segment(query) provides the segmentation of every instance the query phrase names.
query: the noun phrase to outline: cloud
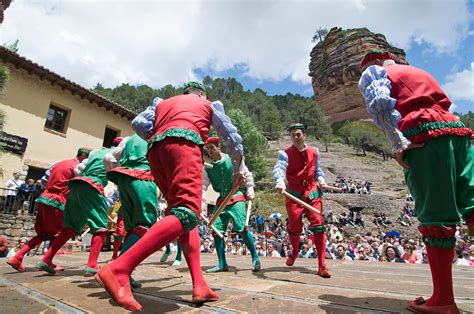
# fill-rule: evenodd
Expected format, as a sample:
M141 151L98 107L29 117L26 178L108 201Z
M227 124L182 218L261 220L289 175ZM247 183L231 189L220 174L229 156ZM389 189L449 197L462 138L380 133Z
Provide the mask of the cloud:
M460 1L363 0L331 1L253 1L249 0L233 1L113 1L109 0L93 1L35 1L15 0L5 13L5 20L2 26L2 42L9 43L19 38L20 54L62 75L87 87L91 87L99 81L109 87L126 82L133 84L147 84L156 88L168 84L180 84L187 80L196 78L196 68L221 72L245 64L243 75L258 80L281 81L288 77L303 85L311 83L308 75L309 55L314 44L310 41L316 29L338 26L345 28L368 27L371 31L385 34L390 43L408 50L414 41L428 44L438 53L450 53L456 50L468 33L469 19L468 2Z
M451 100L460 101L458 100L472 101L474 98L474 62L471 62L469 69L466 69L456 73L451 74L446 77L445 84L441 87L447 94Z

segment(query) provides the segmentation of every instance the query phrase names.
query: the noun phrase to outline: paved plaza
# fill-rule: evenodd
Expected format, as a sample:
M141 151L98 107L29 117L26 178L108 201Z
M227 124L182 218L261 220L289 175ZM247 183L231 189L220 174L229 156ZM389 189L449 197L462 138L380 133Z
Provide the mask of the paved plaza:
M228 256L228 262L231 267L229 272L204 275L211 286L220 295L220 300L197 307L191 303L192 284L185 262L179 267L171 267L171 262L160 263L161 252L153 255L137 268L134 278L142 281L143 287L135 292L136 299L143 305L143 313L182 312L234 313L249 312L269 313L292 312L306 313L325 312L333 313L390 312L406 312L404 308L406 301L421 295L429 296L431 292L431 279L428 265L417 265L373 262L343 261L327 261L333 276L330 280L315 275L317 260L305 259L298 259L293 267L286 267L284 258L262 258L262 270L256 273L250 271L251 262L250 257L236 256ZM24 273L18 273L8 266L5 259L0 259L0 313L77 313L90 312L107 314L126 312L111 301L106 293L91 276L84 276L83 269L87 260L88 253L75 253L56 257L54 261L66 268L65 272L58 272L54 277L34 270L34 266L40 257L26 257L24 261L28 271ZM462 311L474 313L474 269L470 267L454 266L453 273L456 301ZM213 267L218 259L215 255L202 254L202 266L204 270ZM110 252L102 252L98 260L104 264L110 257Z

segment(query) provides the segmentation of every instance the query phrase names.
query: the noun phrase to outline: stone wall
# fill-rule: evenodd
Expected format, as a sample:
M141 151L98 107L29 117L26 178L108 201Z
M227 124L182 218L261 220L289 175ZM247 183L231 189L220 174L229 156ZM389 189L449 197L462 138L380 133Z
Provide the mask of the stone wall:
M33 216L25 215L19 216L7 214L0 213L0 235L4 236L8 239L10 247L13 247L21 237L26 237L30 239L37 234L34 229L35 217Z

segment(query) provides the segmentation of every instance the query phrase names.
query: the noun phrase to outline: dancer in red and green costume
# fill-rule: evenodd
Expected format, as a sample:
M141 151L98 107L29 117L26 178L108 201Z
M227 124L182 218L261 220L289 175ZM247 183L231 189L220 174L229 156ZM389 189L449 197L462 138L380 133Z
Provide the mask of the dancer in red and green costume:
M49 169L46 172L42 179L42 185L46 187L45 191L36 199L38 212L36 216L35 229L37 235L30 240L16 255L8 259L7 263L15 269L21 272L26 270L22 263L23 258L29 251L37 246L42 242L48 240L52 242L61 231L64 217L64 208L69 191L68 182L75 176L74 171L75 167L81 162L89 156L90 149L86 148L80 148L77 153L76 158L62 161L56 163ZM63 270L62 268L54 267L57 270Z
M252 271L256 272L261 269L261 264L255 248L254 239L252 234L245 225L246 219L246 201L255 199L253 176L244 164L242 173L245 178L245 183L246 191L242 188L237 191L232 197L227 205L216 220L214 225L219 232L224 234L231 218L233 222L233 227L232 231L239 233L242 237L245 244L251 253L252 259ZM221 152L220 141L218 137L207 138L204 148L207 154L211 159L210 163L213 167L204 169L203 192L206 192L209 185L212 185L213 189L220 194L215 205L219 206L233 188L233 169L231 159L229 155ZM218 266L205 271L211 273L224 271L228 271L228 267L225 256L225 245L224 240L215 234L213 234L215 246L218 258Z
M289 131L293 145L283 151L279 150L277 162L273 170L273 175L276 182L276 188L280 194L286 189L287 192L302 200L320 211L320 214L307 209L299 204L287 198L286 205L289 223L287 227L292 248L292 253L287 259L286 264L291 267L298 256L299 243L300 235L302 231L302 216L304 213L310 224L308 229L313 232L312 240L317 249L318 263L318 275L325 278L330 278L331 275L325 263L325 255L326 239L324 221L322 214L323 209L321 198L322 194L320 186L325 185L324 175L319 162L320 158L318 149L306 145L305 142L306 137L305 133L306 127L300 123L296 123L289 126ZM285 184L285 176L288 184Z
M98 270L97 260L107 232L108 212L108 206L104 192L104 188L107 184L106 171L103 162L104 156L111 151L109 148L97 151L93 151L89 154L89 158L82 161L74 170L77 176L70 180L68 184L70 191L66 201L64 216L63 228L41 261L37 262L37 268L51 274L55 273L52 261L58 250L71 238L81 233L85 224L87 223L93 236L92 238L89 257L85 272L93 274Z
M375 50L367 53L361 64L363 73L359 83L359 89L365 100L368 112L373 116L375 123L383 129L393 144L394 157L404 169L406 182L414 198L418 218L420 222L419 229L426 244L433 284L433 295L428 299L418 298L407 304L408 309L416 312L431 313L459 313L454 300L452 280L452 264L455 242L455 226L461 222L460 215L466 220L471 236L474 229L474 149L471 143L473 132L462 123L458 117L448 111L452 103L432 76L419 68L395 63L395 56L387 51Z
M193 280L193 302L198 303L217 300L218 296L208 286L203 276L200 265L200 239L197 228L201 210L202 194L202 146L207 139L210 126L214 126L221 137L227 139L226 145L230 150L236 184L241 182L240 168L243 154L241 139L229 118L225 115L222 103L218 102L212 103L206 99L205 87L201 83L192 82L185 85L184 94L161 101L157 99L153 101L151 106L137 116L132 123L134 130L143 138L149 140L148 158L152 172L159 188L167 201L168 207L165 212L166 217L155 223L137 243L118 258L105 266L97 273L96 279L120 306L133 311L141 311L141 306L134 298L130 288L129 279L132 271L146 258L178 237Z
M136 134L129 137L125 137L117 147L112 152L107 154L104 159L104 164L107 170L107 178L118 186L118 190L120 195L121 205L120 213L123 217L124 227L127 233L126 239L119 254L123 254L138 241L157 220L158 194L157 187L150 169L149 163L146 157L147 149L147 142ZM141 284L131 279L132 287L137 288L141 287Z

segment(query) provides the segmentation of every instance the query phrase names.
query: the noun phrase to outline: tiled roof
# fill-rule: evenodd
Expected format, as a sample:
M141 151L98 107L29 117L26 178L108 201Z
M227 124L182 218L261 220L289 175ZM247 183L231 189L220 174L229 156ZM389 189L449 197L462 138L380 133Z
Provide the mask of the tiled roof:
M24 70L29 74L35 74L42 80L47 80L53 85L59 86L64 90L69 90L73 95L77 95L83 99L87 99L91 102L96 104L100 107L104 107L108 111L113 111L114 113L131 120L137 115L130 110L112 101L107 98L92 91L55 73L48 69L0 45L0 59L6 62L13 64L16 68L20 68Z

